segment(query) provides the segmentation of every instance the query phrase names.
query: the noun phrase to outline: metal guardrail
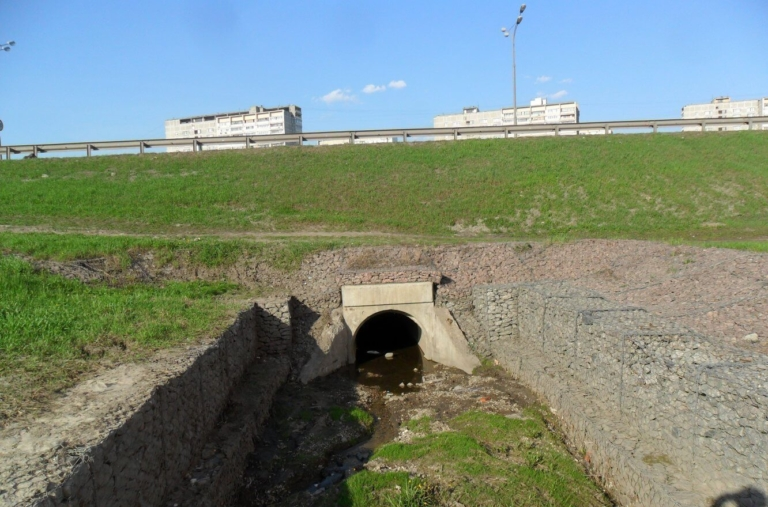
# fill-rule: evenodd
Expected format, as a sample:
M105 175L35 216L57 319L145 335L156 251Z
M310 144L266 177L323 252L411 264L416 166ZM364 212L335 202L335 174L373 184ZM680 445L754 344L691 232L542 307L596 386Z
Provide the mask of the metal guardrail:
M655 134L661 128L699 127L702 132L708 127L746 126L749 130L765 128L768 124L768 116L752 117L697 119L665 119L555 124L483 126L475 127L390 129L350 131L333 131L292 134L254 135L174 139L156 139L39 144L11 145L0 147L0 154L9 161L13 154L34 154L51 152L84 151L88 157L96 150L121 149L136 149L142 154L149 148L191 147L193 151L200 151L204 145L240 144L247 148L267 143L289 143L302 145L306 142L335 140L353 143L358 139L390 137L400 138L406 143L409 138L441 136L445 139L457 140L480 135L498 135L506 138L515 137L519 134L538 134L571 135L602 133L609 134L618 129L651 129Z

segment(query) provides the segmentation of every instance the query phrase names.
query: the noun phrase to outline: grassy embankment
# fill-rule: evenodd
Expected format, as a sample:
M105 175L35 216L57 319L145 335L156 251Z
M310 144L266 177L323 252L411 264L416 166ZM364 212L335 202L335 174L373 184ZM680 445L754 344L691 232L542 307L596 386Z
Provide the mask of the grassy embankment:
M255 232L340 231L382 232L452 237L454 229L473 227L480 233L529 238L627 237L656 239L743 240L768 237L768 132L540 138L435 143L242 150L181 154L25 160L0 164L0 225L153 233L221 234Z
M523 505L532 507L547 506L602 506L611 504L601 491L587 478L582 468L570 455L564 445L548 427L546 411L538 407L525 410L523 419L509 419L501 415L478 412L467 412L449 421L449 431L434 432L429 417L412 420L406 423L410 430L421 435L410 443L392 443L379 448L372 458L394 468L405 465L422 475L421 479L411 478L407 472L379 472L364 471L349 478L339 487L332 504L351 507L374 505L386 505L416 507L435 505L452 505L456 502L466 505Z
M36 272L28 263L13 257L0 257L0 427L4 420L38 409L52 393L69 385L84 374L92 371L100 364L139 358L153 350L186 341L195 340L223 327L232 315L232 306L221 296L234 290L234 285L224 282L173 282L158 286L138 284L112 288L102 284L90 285L43 272Z
M158 155L24 160L0 163L0 224L13 230L47 230L65 234L0 232L0 252L44 259L67 260L107 256L129 264L134 253L151 251L157 263L173 262L183 255L189 263L209 266L226 265L245 255L290 270L309 252L349 244L458 241L460 231L473 231L482 238L566 239L587 237L642 238L676 241L716 242L720 245L768 251L762 239L768 236L768 134L761 131L723 134L648 135L467 141L459 143L414 143L406 145L293 148ZM67 384L94 364L88 343L121 343L138 355L161 345L198 337L226 319L218 289L203 290L196 286L134 287L87 286L32 271L17 261L3 260L0 276L0 402L7 414L16 411L19 398L7 392L26 385L28 397L42 396ZM390 233L394 236L343 238L308 237L262 238L257 233L312 235L320 232ZM143 311L138 297L168 301L167 309L152 302ZM156 330L153 338L137 338L144 328ZM104 314L129 320L118 326ZM28 375L34 382L19 381L19 376Z

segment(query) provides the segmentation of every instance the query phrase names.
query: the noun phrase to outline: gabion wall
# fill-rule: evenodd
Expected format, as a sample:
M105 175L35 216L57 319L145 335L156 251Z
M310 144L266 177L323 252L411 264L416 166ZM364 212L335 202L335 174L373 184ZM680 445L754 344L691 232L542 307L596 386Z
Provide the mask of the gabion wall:
M160 505L174 492L183 497L189 487L184 478L191 466L200 461L204 445L228 402L233 389L256 358L279 357L289 349L291 342L290 302L284 299L259 302L250 310L241 313L234 324L196 358L183 372L157 387L147 401L130 417L113 430L104 440L84 452L83 457L71 469L62 471L63 480L58 484L50 483L45 491L29 489L4 492L11 505L32 505L36 507L73 506L115 506ZM272 397L288 374L287 361L283 368L278 368L281 379L271 385L263 400L264 414L268 412ZM241 452L241 462L245 459L247 449ZM267 382L258 389L267 390ZM194 505L205 505L195 500Z
M768 366L751 353L719 344L638 308L614 304L593 292L559 283L478 286L472 291L475 317L485 329L479 341L507 368L540 392L560 415L566 431L622 503L646 505L692 505L715 501L721 496L741 490L755 502L764 501L768 477Z

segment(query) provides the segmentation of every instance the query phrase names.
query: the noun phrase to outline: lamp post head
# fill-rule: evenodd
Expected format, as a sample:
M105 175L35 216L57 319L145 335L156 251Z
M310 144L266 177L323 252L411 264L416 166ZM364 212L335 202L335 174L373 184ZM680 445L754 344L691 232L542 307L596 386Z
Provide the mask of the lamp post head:
M520 14L521 14L525 11L526 7L526 4L522 4L520 8Z
M522 22L523 18L522 14L521 16L518 17L516 21L516 25L518 25Z
M6 43L10 46L14 46L15 45L15 41L10 41Z
M8 46L6 46L2 48L3 50L7 52L10 51L11 48Z

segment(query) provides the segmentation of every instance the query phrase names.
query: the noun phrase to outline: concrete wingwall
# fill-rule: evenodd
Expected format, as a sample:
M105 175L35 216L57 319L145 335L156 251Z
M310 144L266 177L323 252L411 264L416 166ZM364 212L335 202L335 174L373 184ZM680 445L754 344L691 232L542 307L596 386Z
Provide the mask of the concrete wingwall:
M264 416L268 413L272 397L288 374L288 361L274 361L288 352L291 344L291 328L289 300L260 302L239 315L233 325L199 355L179 374L156 388L142 406L110 432L106 438L86 451L60 484L51 484L44 496L33 499L18 498L12 505L57 506L116 506L161 505L170 498L194 499L200 492L185 493L191 486L185 479L191 468L203 458L216 458L215 453L205 456L204 448L235 388L241 381L249 366L257 359L276 362L273 375L283 379L258 386L262 392L268 385L271 392L263 395ZM206 505L205 496L200 496L197 501L185 501L184 505ZM231 464L239 460L227 455L227 462ZM244 461L247 449L238 457ZM252 435L247 435L245 439L252 442ZM240 473L236 463L234 473Z
M531 284L477 286L473 290L474 317L482 326L484 335L478 338L502 365L541 394L557 414L572 444L579 449L610 491L625 505L708 505L731 494L764 506L768 481L768 366L747 352L721 345L637 308L614 304L593 292L552 282Z
M328 324L315 338L315 345L307 361L302 367L299 379L305 383L355 361L357 332L368 319L383 313L394 312L405 316L417 324L422 333L418 344L427 359L471 373L481 363L471 350L464 335L448 309L434 307L434 284L430 281L412 282L346 285L341 287L342 307L332 310Z

